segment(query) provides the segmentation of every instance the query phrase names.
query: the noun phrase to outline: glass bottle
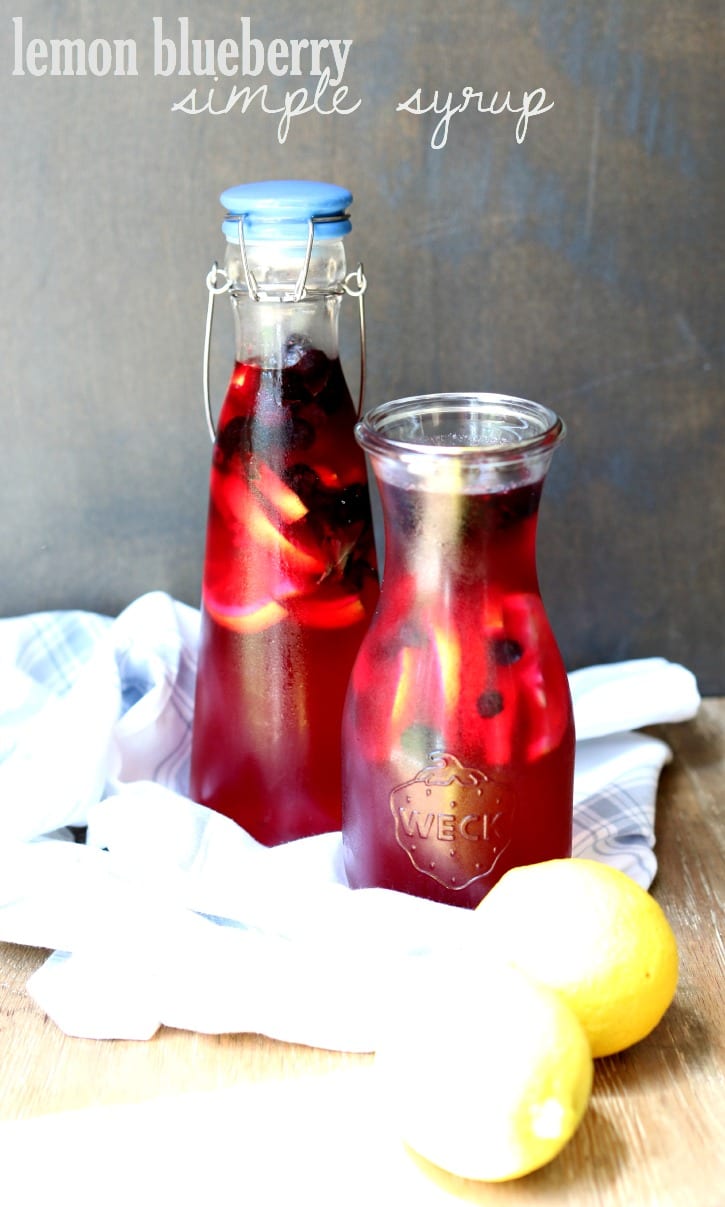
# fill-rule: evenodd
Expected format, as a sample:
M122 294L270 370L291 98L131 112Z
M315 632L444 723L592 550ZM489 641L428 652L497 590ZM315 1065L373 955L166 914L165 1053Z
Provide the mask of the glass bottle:
M202 612L189 790L193 798L232 818L267 845L340 828L340 729L345 690L355 655L377 600L378 587L364 454L353 437L356 413L338 358L338 315L348 279L343 238L350 229L350 194L337 186L305 181L272 181L238 186L222 193L227 244L224 270L211 271L206 366L214 293L229 292L234 312L236 359L215 432L202 593Z
M574 731L567 676L539 593L535 554L537 516L544 478L565 426L553 412L535 403L493 395L441 395L390 401L368 413L355 431L369 457L381 494L385 536L385 559L380 603L354 666L343 721L343 832L346 872L351 886L381 886L468 907L475 906L508 867L571 855Z

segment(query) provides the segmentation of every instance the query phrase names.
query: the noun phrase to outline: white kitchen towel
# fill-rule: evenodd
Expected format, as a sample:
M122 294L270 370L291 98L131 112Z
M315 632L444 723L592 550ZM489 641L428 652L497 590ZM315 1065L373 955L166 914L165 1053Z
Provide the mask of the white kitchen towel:
M349 890L345 881L339 832L265 849L236 824L188 799L188 772L199 613L157 591L137 599L115 619L82 612L46 613L0 621L0 939L56 950L29 982L30 993L67 1033L92 1037L147 1038L162 1024L207 1032L252 1031L324 1047L366 1051L375 1048L379 1003L401 960L458 940L470 922L470 913L385 890ZM633 731L641 726L690 719L700 703L691 672L664 659L652 658L577 671L570 676L578 732L575 784L574 854L613 862L647 888L655 875L654 818L659 775L671 752L663 741ZM87 829L84 842L74 842L78 827Z

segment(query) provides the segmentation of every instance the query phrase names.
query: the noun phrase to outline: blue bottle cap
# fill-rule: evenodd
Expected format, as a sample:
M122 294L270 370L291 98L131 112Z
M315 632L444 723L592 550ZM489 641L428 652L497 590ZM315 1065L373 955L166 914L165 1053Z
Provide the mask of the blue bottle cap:
M219 197L228 213L222 225L222 231L231 242L239 238L238 218L244 216L244 239L261 240L307 241L310 218L325 220L315 224L315 238L340 238L351 231L351 223L347 210L353 200L352 194L342 187L324 182L300 180L271 180L237 185L226 189Z

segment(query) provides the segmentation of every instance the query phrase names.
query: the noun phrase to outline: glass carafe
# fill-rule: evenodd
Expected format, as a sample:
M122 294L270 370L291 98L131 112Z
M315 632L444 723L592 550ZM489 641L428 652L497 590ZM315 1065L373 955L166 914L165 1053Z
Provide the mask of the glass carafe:
M379 606L356 660L346 702L343 733L343 829L346 872L352 886L383 886L458 905L474 906L510 866L571 855L574 730L567 676L541 599L537 577L535 545L539 498L551 457L565 427L551 410L525 400L478 394L432 396L387 402L366 415L356 432L369 456L381 494L385 536L384 572Z
M343 238L351 228L347 210L352 199L345 189L315 182L275 181L239 186L223 193L227 247L224 269L210 273L209 290L229 293L235 315L236 359L214 434L191 768L191 796L232 818L267 845L340 828L340 729L344 695L352 664L379 594L364 456L353 435L357 414L341 368L338 351L338 314L348 281Z

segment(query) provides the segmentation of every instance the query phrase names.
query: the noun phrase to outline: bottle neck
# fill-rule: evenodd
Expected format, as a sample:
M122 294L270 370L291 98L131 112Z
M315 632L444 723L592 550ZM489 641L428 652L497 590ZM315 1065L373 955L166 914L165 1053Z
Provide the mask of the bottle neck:
M339 314L341 299L339 294L322 294L297 302L255 301L245 293L232 294L232 303L235 327L235 357L240 363L257 362L266 368L282 368L285 363L285 353L291 340L297 343L306 342L312 347L318 349L332 360L339 355Z
M355 432L368 455L381 490L386 542L384 585L401 570L406 593L423 592L428 599L437 597L452 622L483 599L492 624L508 593L538 593L535 547L539 500L554 448L564 434L564 425L555 412L530 401L492 394L443 394L392 400L366 413Z
M472 493L399 486L378 478L383 508L385 535L384 585L401 576L408 578L419 600L429 598L449 611L476 606L476 599L501 592L539 593L536 565L536 531L543 478L500 491Z
M235 338L237 359L242 362L257 360L266 368L282 368L285 362L285 350L289 341L308 344L334 359L339 353L338 321L347 263L342 239L318 239L309 250L304 244L295 242L248 241L243 249L240 243L228 242L224 267L231 285L231 297L235 319ZM291 300L299 293L299 300Z

